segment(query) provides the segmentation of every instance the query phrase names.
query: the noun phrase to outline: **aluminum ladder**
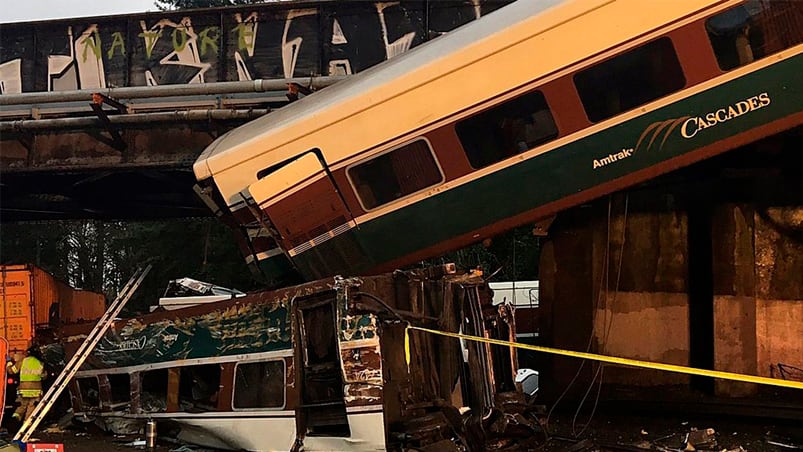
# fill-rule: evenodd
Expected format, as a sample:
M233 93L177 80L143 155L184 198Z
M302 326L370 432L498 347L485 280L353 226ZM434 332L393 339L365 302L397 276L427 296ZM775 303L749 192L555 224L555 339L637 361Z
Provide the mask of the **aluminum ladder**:
M140 267L121 290L116 298L111 304L65 367L37 405L31 415L24 422L12 440L26 443L39 424L44 418L61 393L90 354L119 314L122 309L139 286L151 268L151 264L143 269Z

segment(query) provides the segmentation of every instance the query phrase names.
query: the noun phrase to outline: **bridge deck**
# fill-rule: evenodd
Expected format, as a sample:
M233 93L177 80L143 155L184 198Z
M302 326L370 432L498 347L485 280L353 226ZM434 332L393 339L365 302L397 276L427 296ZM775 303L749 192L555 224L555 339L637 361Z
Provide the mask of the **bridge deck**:
M202 215L210 214L192 193L191 163L216 136L288 102L287 81L324 86L341 77L357 73L507 4L511 0L425 1L411 2L317 1L269 3L247 6L4 24L0 41L0 170L2 177L0 217L4 221L74 217L115 218ZM93 108L92 93L108 95L108 99L98 98Z

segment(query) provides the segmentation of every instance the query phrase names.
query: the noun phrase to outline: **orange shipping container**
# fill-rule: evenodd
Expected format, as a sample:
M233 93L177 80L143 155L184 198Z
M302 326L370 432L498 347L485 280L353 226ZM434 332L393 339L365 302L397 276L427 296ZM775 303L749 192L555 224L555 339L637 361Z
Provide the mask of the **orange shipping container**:
M49 324L50 307L55 303L59 303L60 299L58 285L65 285L52 276L38 267L30 266L33 278L34 324L40 327L47 327Z
M0 331L0 335L8 339L12 350L21 350L27 348L35 334L37 328L47 328L54 325L95 320L104 314L105 308L105 297L101 294L88 291L74 289L41 269L32 265L6 265L0 267ZM55 317L51 323L51 316Z
M31 273L29 267L24 265L0 266L0 311L2 315L0 322L0 334L8 340L11 349L16 350L25 349L33 336L33 325L31 291Z
M89 291L73 289L67 286L68 291L61 297L60 312L60 318L62 323L76 323L95 320L101 317L104 313L106 309L105 296L101 294Z

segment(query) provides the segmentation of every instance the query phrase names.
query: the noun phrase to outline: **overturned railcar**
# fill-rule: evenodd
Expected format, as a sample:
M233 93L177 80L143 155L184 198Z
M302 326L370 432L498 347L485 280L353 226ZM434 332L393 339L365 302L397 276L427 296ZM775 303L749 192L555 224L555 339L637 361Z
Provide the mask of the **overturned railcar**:
M518 411L515 416L488 416L524 396L516 396L514 379L517 363L512 349L419 332L410 330L410 364L405 360L405 331L408 325L510 340L516 337L510 305L493 306L490 291L479 275L448 273L441 267L355 279L331 278L280 290L250 294L244 297L117 321L99 344L70 385L71 400L76 416L95 419L114 431L138 429L147 418L163 423L162 431L176 428L179 439L209 447L237 450L393 450L431 446L441 450L461 444L468 450L484 450L497 443L512 419L521 442L539 437L520 433L537 427ZM73 354L92 327L88 325L64 330L65 355Z
M248 234L249 260L257 262L264 273L277 281L294 272L309 280L337 274L366 274L387 271L478 242L512 228L542 219L564 210L803 124L803 77L803 2L796 0L695 0L673 1L615 0L519 0L452 32L221 136L196 161L194 169L203 197L223 221Z

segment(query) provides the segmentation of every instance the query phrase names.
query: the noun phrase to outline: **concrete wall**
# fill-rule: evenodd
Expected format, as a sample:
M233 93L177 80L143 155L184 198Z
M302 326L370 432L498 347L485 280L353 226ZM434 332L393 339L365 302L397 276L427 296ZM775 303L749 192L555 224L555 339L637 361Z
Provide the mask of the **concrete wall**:
M778 368L779 363L803 369L803 207L787 207L785 208L771 208L756 212L756 294L757 300L756 309L757 367L760 375L779 377Z
M550 346L585 351L591 334L591 352L680 365L693 365L694 350L703 350L703 357L710 355L710 366L718 370L780 378L779 364L803 369L803 207L760 207L763 203L736 203L716 198L702 210L710 220L711 254L696 254L710 260L711 276L707 294L695 293L697 308L691 310L689 262L695 251L689 244L689 210L665 190L651 189L611 196L610 215L607 199L560 214L550 229L541 257L541 302L548 325L544 339ZM682 374L609 366L605 368L605 383L632 386L687 385L693 380ZM557 387L561 390L577 374L578 362L560 357L542 361ZM719 395L740 396L755 394L759 388L755 385L716 380L713 388ZM590 381L590 372L581 372L581 384ZM702 324L692 317L703 313ZM701 324L704 331L695 335Z
M598 351L603 354L683 365L689 365L689 303L686 280L687 258L687 220L685 214L675 209L673 197L650 192L615 195L612 199L610 227L607 227L607 202L601 203L605 211L605 222L594 232L595 291L600 302L596 308L594 341ZM634 385L684 384L688 381L687 377L677 374L628 368L607 367L605 373L607 383ZM644 211L648 205L658 211Z

